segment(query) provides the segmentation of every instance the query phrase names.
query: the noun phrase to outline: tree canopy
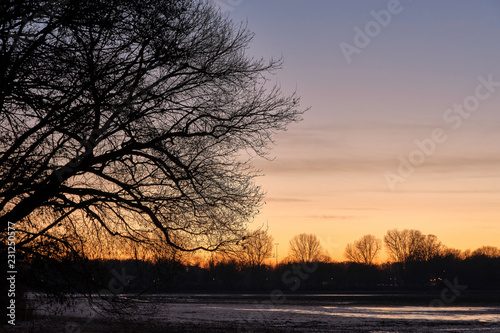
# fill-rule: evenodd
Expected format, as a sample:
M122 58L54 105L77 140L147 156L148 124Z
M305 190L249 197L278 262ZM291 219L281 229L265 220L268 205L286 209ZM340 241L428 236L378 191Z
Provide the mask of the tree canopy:
M244 239L241 245L243 247L239 252L239 256L242 263L245 266L251 267L263 265L264 261L272 256L274 244L274 238L267 231L263 230L253 230L255 231L250 231L245 234Z
M281 66L281 60L264 61L247 56L246 51L253 36L244 26L235 24L206 2L182 0L36 1L16 0L3 2L0 6L0 227L5 233L9 221L16 223L21 247L40 246L52 242L71 250L82 251L85 244L107 247L110 238L147 246L165 244L183 250L216 250L241 238L245 231L245 224L252 219L261 203L262 192L254 182L255 172L250 163L252 156L266 156L273 135L301 117L296 95L284 96L278 87L269 87L266 78Z
M377 256L380 252L382 248L382 244L381 240L372 235L365 235L360 239L346 246L344 255L348 260L353 262L360 263L368 265L372 265Z
M428 261L443 254L445 249L444 247L435 235L423 235L419 230L411 229L405 229L401 231L394 229L388 231L384 238L387 251L390 257L397 262L404 264L410 261Z
M317 236L313 234L302 233L293 237L289 242L289 257L291 261L300 262L308 262L319 261L327 257L323 253L323 249Z

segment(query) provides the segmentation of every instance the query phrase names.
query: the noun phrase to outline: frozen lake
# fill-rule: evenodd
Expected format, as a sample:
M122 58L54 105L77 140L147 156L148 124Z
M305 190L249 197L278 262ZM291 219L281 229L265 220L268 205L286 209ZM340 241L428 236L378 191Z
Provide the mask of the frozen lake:
M426 306L404 305L379 305L376 301L370 304L356 300L376 299L382 295L324 295L310 295L294 296L282 304L272 304L269 295L179 295L155 295L143 296L128 316L133 322L145 322L154 323L159 328L169 324L176 326L193 325L204 328L201 332L302 332L465 332L500 332L500 306L495 305L481 306ZM100 311L90 306L86 299L78 299L70 306L39 305L36 310L37 314L52 317L66 318L66 327L80 328L82 332L93 332L91 328L96 327L95 323L105 318ZM391 299L391 295L383 295L384 299ZM217 330L210 330L209 327L217 327ZM76 330L65 330L69 332L79 332Z

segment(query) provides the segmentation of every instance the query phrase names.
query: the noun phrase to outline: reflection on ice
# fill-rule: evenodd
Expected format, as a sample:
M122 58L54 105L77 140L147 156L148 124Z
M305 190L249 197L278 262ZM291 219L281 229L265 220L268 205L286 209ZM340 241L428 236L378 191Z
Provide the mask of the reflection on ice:
M467 321L492 322L500 322L500 308L492 307L425 307L411 306L389 307L334 307L330 306L316 307L304 307L298 306L296 307L277 307L266 309L264 311L277 312L283 312L312 315L321 315L364 318L391 319L446 321ZM235 308L235 310L246 311L262 311L265 309L239 308Z
M491 326L500 327L500 306L456 306L442 307L420 306L385 306L364 305L351 301L341 301L316 303L309 301L309 304L273 304L264 294L262 298L254 299L245 299L239 295L229 295L225 297L198 297L191 295L146 295L134 304L133 316L157 322L192 322L203 321L224 322L263 323L277 326L295 323L314 323L319 322L325 325L344 323L368 321L381 322L382 327L386 321L405 321L404 325L430 326L428 332L436 332L435 322L441 322L441 325L451 325L454 332L459 330L460 325L465 325L468 330L471 324L482 328ZM32 299L36 315L52 315L83 318L104 318L105 314L96 306L96 302L90 303L86 298L76 298L69 305L59 305L52 302L45 303Z

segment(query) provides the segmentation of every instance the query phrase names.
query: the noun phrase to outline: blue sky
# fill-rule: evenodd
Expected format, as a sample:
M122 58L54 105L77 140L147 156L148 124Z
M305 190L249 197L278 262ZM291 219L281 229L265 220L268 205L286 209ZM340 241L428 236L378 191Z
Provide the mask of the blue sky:
M265 175L257 180L267 193L266 205L253 225L269 224L269 230L283 247L280 252L286 252L288 241L293 235L304 232L317 234L334 259L341 260L345 245L369 233L381 238L389 228L413 228L436 235L448 246L464 249L487 245L499 246L500 232L500 87L496 87L455 130L443 117L448 109L473 97L477 88L485 79L500 83L500 1L399 1L343 1L225 0L235 6L227 13L235 22L245 21L255 36L248 54L266 58L284 56L284 67L272 78L288 93L298 90L304 107L311 107L302 121L276 137L277 144L271 154L276 160L255 162ZM437 127L447 136L404 181L391 188L385 176L388 171L399 176L400 158L407 159L418 147L415 142L428 140ZM370 39L370 43L347 61L340 47L342 41L354 46L355 26L365 31L366 24L375 20L371 12L386 11L391 5L398 9L398 14L391 14L391 21Z

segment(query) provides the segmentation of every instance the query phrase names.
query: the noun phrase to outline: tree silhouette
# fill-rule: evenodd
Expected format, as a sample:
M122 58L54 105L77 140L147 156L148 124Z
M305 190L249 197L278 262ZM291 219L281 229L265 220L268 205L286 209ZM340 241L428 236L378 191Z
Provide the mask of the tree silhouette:
M49 240L76 251L94 248L114 235L113 242L121 239L145 245L164 244L183 250L216 250L241 238L247 221L253 217L261 201L262 194L253 181L255 174L249 162L241 154L265 156L274 133L300 117L296 95L283 96L278 88L266 88L264 76L280 68L281 62L250 59L245 53L253 36L244 27L235 25L205 2L182 0L154 0L66 1L60 2L16 0L0 4L0 127L0 227L4 234L9 221L16 223L20 248L40 246ZM181 244L175 239L189 239Z
M441 257L446 257L453 260L459 260L463 259L467 257L465 253L462 250L448 247L443 245Z
M290 240L289 245L290 249L289 254L291 261L302 262L307 262L318 261L323 258L323 251L319 240L316 235L312 234L307 234L303 233L295 236Z
M426 235L422 240L421 238L421 243L418 255L417 254L416 259L423 261L428 261L445 254L445 249L441 242L440 242L435 235Z
M248 267L261 266L266 258L271 257L273 250L274 243L274 238L265 231L263 230L256 230L254 231L250 231L245 234L244 239L242 243L242 248L239 254L240 260L242 261L243 265Z
M390 257L397 262L405 264L410 261L428 261L445 254L445 248L435 235L423 235L419 230L407 229L400 231L394 229L388 231L384 238L384 241Z
M368 265L372 265L375 259L379 253L382 248L382 244L381 240L372 235L365 235L360 239L351 244L348 244L345 249L345 257L350 261L354 262Z
M407 229L400 231L396 229L388 230L384 238L384 242L388 251L389 256L395 261L403 264L409 261L414 260L418 257L421 246L422 241L424 237L419 230L411 230Z
M496 247L490 246L483 246L471 252L471 256L482 256L492 258L500 258L500 249Z

